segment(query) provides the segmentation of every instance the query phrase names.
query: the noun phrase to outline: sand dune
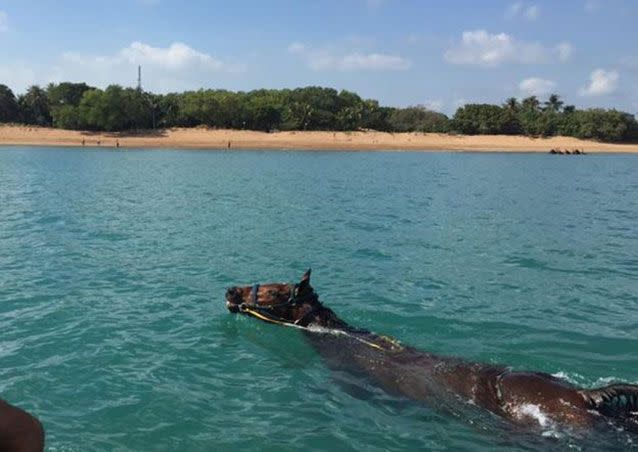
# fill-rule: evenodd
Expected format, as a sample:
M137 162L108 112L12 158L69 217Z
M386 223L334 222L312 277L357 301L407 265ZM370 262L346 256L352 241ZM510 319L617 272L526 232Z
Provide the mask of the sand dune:
M519 136L470 136L439 134L364 132L283 132L269 133L233 130L216 130L203 128L171 129L145 133L99 133L71 131L48 128L0 125L0 145L67 146L82 146L83 139L86 146L115 147L118 140L121 148L174 148L197 149L227 149L230 145L230 149L262 149L337 150L376 150L421 151L433 150L466 151L548 152L551 148L570 149L576 148L590 152L638 153L638 144L610 144L565 137L543 138L537 139Z

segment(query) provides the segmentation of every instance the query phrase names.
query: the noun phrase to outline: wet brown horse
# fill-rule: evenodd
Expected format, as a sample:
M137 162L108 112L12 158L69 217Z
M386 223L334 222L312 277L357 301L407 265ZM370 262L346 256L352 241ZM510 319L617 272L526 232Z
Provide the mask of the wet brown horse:
M34 417L22 409L15 407L0 399L0 451L13 452L41 452L44 448L44 430L40 422Z
M405 346L390 338L352 327L337 317L333 311L322 304L310 284L310 269L297 284L274 283L230 288L226 294L226 306L231 312L245 314L271 323L299 327L331 368L347 370L365 375L388 392L428 403L434 403L445 394L488 410L516 424L542 427L555 426L589 430L596 426L611 424L638 433L638 385L615 384L595 389L582 389L546 373L510 371L507 367L466 361L458 358L436 355Z

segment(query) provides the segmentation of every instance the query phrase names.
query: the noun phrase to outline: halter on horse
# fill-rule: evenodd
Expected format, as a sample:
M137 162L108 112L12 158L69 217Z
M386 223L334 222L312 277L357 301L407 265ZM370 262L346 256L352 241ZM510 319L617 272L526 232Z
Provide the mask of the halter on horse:
M258 282L252 285L249 297L249 301L243 301L236 306L238 311L268 322L283 325L307 326L312 315L316 313L322 308L315 293L308 285L304 286L303 283L293 284L287 284L288 288L288 297L286 301L272 304L264 303L259 303L259 290L261 286ZM275 314L276 308L295 307L301 307L305 302L312 306L310 310L294 321L289 321ZM232 288L227 290L227 295L233 295L236 289ZM305 275L308 279L310 275L310 270Z

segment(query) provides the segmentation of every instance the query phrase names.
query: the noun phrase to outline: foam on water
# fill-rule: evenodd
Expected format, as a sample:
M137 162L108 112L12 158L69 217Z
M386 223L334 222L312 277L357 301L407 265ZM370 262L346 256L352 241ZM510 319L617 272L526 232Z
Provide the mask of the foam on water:
M512 406L511 409L514 414L518 419L523 420L527 418L530 418L538 422L540 427L546 427L550 426L551 422L550 418L542 411L539 405L533 404L523 404L521 405Z
M588 388L595 388L607 386L616 383L633 384L638 386L638 380L625 379L613 376L600 377L594 380L593 381L580 374L573 372L560 371L550 374L553 376L564 380L570 383Z

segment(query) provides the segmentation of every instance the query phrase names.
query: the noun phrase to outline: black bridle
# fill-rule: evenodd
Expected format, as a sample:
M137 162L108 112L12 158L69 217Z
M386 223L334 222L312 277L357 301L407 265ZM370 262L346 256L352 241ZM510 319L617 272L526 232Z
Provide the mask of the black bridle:
M284 324L294 323L295 325L306 326L303 323L307 318L318 310L320 306L313 306L311 310L302 317L294 322L288 322L281 318L276 317L272 314L272 310L277 307L298 305L311 298L315 299L316 295L312 289L300 298L297 293L299 288L299 284L291 284L288 299L280 303L263 306L258 304L258 291L261 284L255 283L252 287L250 297L250 302L239 304L239 310L270 322Z
M265 306L261 306L257 303L258 297L258 291L260 287L260 283L255 283L252 287L250 297L250 302L240 304L240 309L247 307L255 309L264 310L268 310L277 307L293 305L299 304L299 302L304 301L307 297L300 298L295 295L299 285L295 284L290 286L290 291L288 299L284 302Z

